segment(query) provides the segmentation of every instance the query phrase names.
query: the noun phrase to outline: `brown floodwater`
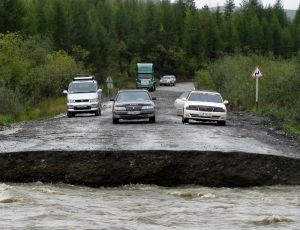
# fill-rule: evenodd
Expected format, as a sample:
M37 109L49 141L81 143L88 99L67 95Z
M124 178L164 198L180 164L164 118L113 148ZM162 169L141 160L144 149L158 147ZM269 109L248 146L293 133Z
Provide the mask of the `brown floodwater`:
M130 185L112 188L94 188L75 186L63 184L45 184L39 182L28 184L0 184L0 229L120 229L124 230L141 229L145 230L164 229L267 229L300 229L300 186L272 186L245 188L213 188L197 186L189 186L168 188L151 185Z

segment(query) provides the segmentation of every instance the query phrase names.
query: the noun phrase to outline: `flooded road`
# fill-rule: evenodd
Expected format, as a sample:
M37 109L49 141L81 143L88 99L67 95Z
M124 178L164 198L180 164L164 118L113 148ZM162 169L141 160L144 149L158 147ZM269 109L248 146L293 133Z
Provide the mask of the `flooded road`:
M64 184L51 185L38 182L29 184L0 184L0 223L1 229L116 229L128 230L139 229L147 230L182 229L292 229L299 229L300 223L300 186L279 186L242 188L212 188L196 186L166 188L153 185L130 185L112 188L93 188L73 186Z

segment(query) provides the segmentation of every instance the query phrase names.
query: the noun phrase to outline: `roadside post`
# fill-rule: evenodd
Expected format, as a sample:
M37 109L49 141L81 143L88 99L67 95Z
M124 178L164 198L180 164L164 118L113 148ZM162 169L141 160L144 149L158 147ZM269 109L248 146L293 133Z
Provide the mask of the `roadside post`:
M106 80L107 87L108 91L108 99L110 96L110 89L113 89L113 80L111 76L108 76Z
M252 77L256 79L256 103L255 101L256 107L256 111L258 111L258 103L259 87L259 78L263 76L261 71L260 70L258 66L254 69L254 70L252 74Z

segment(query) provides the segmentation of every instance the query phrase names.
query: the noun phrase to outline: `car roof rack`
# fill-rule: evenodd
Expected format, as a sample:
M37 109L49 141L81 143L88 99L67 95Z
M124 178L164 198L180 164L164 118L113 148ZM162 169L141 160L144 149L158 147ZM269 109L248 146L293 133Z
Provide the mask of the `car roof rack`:
M95 80L95 77L88 74L76 74L76 75L73 79L74 81L78 81L91 80Z

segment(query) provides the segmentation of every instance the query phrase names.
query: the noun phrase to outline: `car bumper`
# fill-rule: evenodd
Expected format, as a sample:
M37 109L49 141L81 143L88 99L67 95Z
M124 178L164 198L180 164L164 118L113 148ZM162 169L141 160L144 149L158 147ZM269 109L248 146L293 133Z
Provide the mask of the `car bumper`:
M169 86L175 83L172 82L160 82L160 85L167 85Z
M143 111L127 111L113 112L113 118L120 119L143 119L148 118L155 117L155 111L153 110L147 110Z
M99 102L97 103L68 103L67 106L67 110L68 112L79 113L85 113L94 112L98 111L100 107L100 103Z
M225 121L227 118L227 113L225 112L210 112L198 111L186 110L184 113L184 118L193 119L193 120L206 121L204 120L211 121Z

